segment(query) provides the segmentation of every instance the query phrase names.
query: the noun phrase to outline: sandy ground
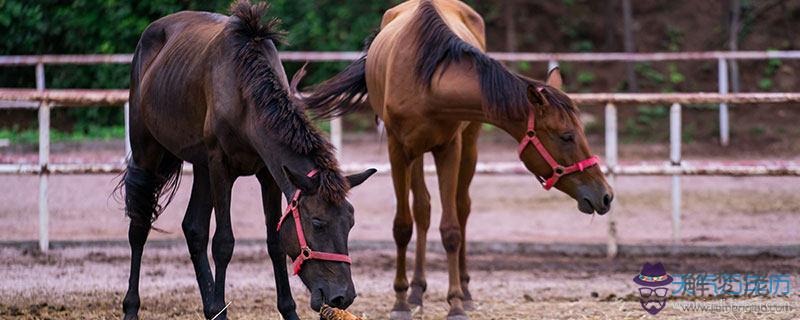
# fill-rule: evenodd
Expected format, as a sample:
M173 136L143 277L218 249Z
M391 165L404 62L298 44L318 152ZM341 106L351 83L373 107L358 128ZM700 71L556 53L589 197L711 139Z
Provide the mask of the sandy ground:
M766 254L744 257L682 255L654 256L645 254L608 260L597 256L506 250L520 244L592 246L601 248L606 241L607 216L589 216L577 212L575 201L558 191L546 192L530 176L512 175L477 176L472 186L473 208L467 231L473 250L469 261L478 310L470 314L473 319L648 319L635 297L636 289L630 279L645 261L663 261L670 272L736 272L787 273L793 275L793 295L783 298L740 298L733 303L760 304L788 304L794 309L776 313L703 313L681 310L677 304L691 301L672 299L660 318L717 319L800 319L799 279L800 258ZM50 185L50 237L58 245L48 256L39 255L26 244L38 238L37 201L38 179L34 176L0 176L0 305L0 319L107 319L120 317L120 302L126 286L129 258L125 237L128 228L119 203L109 195L117 179L112 175L51 176ZM800 240L799 178L684 177L683 182L683 211L680 244L685 247L796 247ZM349 238L354 245L354 272L359 298L350 310L369 319L385 319L393 302L392 286L394 259L391 233L394 202L390 176L376 176L352 192L350 199L356 209L356 225ZM154 233L145 254L142 285L144 319L200 319L202 314L196 283L179 226L187 203L192 177L185 174L177 197L156 225L169 233ZM277 319L272 272L263 243L265 230L258 184L253 177L237 180L232 208L237 247L229 272L228 289L232 319ZM621 244L647 247L670 246L671 240L669 177L622 177L617 180L614 212ZM433 221L430 232L429 287L423 319L441 319L446 313L446 272L438 233L439 203L435 177L427 177L433 198ZM119 153L102 147L98 150L65 149L53 158L64 161L117 161ZM385 161L385 153L375 144L358 144L345 150L345 161ZM307 295L298 278L291 278L303 318L312 318ZM512 144L507 152L488 152L480 161L510 161L514 156ZM0 162L21 158L5 153Z
M792 294L787 297L735 298L734 303L788 305L793 309L770 313L704 313L682 310L678 304L694 302L683 298L673 297L658 318L708 319L797 319L800 315L800 297L796 291L799 285L800 259L767 257L731 259L698 256L622 257L610 261L602 257L550 255L510 255L478 254L470 256L471 288L479 309L469 315L474 319L649 319L638 303L635 284L631 280L645 261L662 261L671 273L705 272L750 273L787 273L793 275ZM108 319L121 317L120 303L126 287L128 251L124 245L100 246L84 245L79 247L64 247L45 256L20 248L2 247L0 254L4 266L1 272L0 319ZM143 265L141 289L143 308L141 312L142 319L202 319L202 309L185 243L173 243L147 246ZM231 319L279 319L275 306L274 283L269 260L262 243L239 243L228 271L228 301L232 302L229 314ZM357 250L353 253L355 282L359 295L350 310L366 319L386 319L393 302L392 282L394 250ZM442 319L447 311L445 297L447 278L444 256L435 252L429 256L428 291L424 310L416 319ZM308 305L308 295L297 277L290 278L302 318L315 318ZM719 303L720 299L710 299L699 303Z
M685 244L714 245L794 245L800 243L800 202L797 197L800 184L799 178L774 178L688 177L683 179L683 212L680 241ZM607 216L589 216L578 212L575 201L558 191L546 192L538 186L533 178L525 176L483 176L476 177L472 186L473 208L467 231L469 240L483 241L600 244L605 243ZM105 240L126 239L127 223L119 203L109 195L116 181L113 175L53 176L50 182L50 235L53 240ZM621 244L669 244L671 237L669 178L647 177L622 177L617 182L614 214L618 221L619 236ZM0 241L35 240L38 234L37 201L38 178L33 176L0 176ZM350 199L356 210L356 225L351 234L350 240L392 240L391 231L394 212L394 199L389 175L379 175L352 191ZM232 216L236 239L265 239L259 184L254 178L240 178L233 193ZM180 225L188 200L192 177L185 174L178 196L157 222L157 226L170 233L152 235L153 239L183 239ZM438 242L438 223L440 215L438 192L432 192L433 216L429 240ZM428 184L433 191L436 187L435 177L429 175Z

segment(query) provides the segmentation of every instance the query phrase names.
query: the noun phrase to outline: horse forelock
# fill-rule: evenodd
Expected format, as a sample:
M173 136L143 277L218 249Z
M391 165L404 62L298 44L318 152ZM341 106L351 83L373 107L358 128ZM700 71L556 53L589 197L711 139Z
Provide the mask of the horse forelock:
M259 26L253 26L252 21L240 17L241 21L229 24L230 32L235 48L235 66L239 79L239 86L247 106L256 110L259 122L268 129L269 133L290 150L302 156L310 157L319 171L319 195L331 202L340 203L345 199L349 188L340 170L331 145L307 117L299 100L292 98L286 88L281 82L272 65L279 63L277 55L269 53L261 38L248 31L244 33L241 28L247 28L255 30L265 30ZM247 10L240 4L248 1L239 1L234 5L233 14L240 11L264 13L265 8L261 11L254 9ZM247 19L262 19L254 13Z

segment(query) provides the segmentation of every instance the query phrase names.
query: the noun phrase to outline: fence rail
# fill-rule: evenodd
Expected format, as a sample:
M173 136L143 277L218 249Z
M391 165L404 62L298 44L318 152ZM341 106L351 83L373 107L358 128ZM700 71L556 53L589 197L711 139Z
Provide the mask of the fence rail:
M686 161L675 167L668 162L661 163L651 162L635 164L626 164L611 168L605 165L600 167L605 174L614 174L620 176L670 176L674 175L689 176L791 176L800 177L800 162L793 161L737 162L711 163ZM63 163L51 163L45 169L36 164L0 164L0 175L41 175L46 169L47 174L79 175L90 174L119 174L126 168L123 162L117 163L99 163L85 164ZM487 175L506 175L529 174L528 170L518 162L482 162L477 164L476 173ZM358 172L366 168L374 168L378 170L378 174L389 174L391 170L389 163L345 163L341 167L344 172ZM428 174L435 174L435 165L426 165L423 170ZM190 164L184 167L183 173L187 174L193 171Z
M490 56L498 60L512 62L520 61L539 62L561 61L566 62L615 62L680 61L705 60L755 60L778 59L800 59L800 51L709 51L707 52L670 52L636 53L615 52L605 53L521 53L489 52ZM91 54L89 55L34 55L0 56L0 66L31 66L39 64L129 64L132 60L132 54ZM355 51L335 52L282 51L278 53L282 61L300 61L323 62L338 61L351 61L359 58L364 53Z
M681 158L681 111L684 104L720 104L720 142L727 146L729 138L728 104L771 103L800 103L800 93L728 93L728 60L800 59L800 51L748 51L722 52L612 53L489 53L496 59L506 61L522 61L547 62L549 67L557 65L559 61L580 62L608 62L679 61L718 60L719 93L628 94L608 93L570 94L578 104L605 104L605 125L606 153L604 170L613 186L618 175L664 175L672 177L672 231L674 243L680 239L681 212L681 175L770 176L800 176L800 163L792 162L725 163L704 163L684 162ZM39 110L39 164L14 164L0 165L0 174L39 174L39 244L42 252L49 248L48 232L49 217L47 195L49 174L71 174L116 173L123 169L122 164L49 164L50 134L50 111L51 107L125 106L125 123L128 128L128 90L45 90L44 64L129 64L133 58L130 54L110 55L68 55L0 56L0 66L35 66L36 89L0 89L0 108L25 108ZM664 164L620 165L618 159L617 104L672 104L670 111L670 161ZM280 58L285 61L351 61L361 56L361 52L280 52ZM518 163L478 163L477 172L485 174L511 174L528 172ZM616 255L618 244L615 214L611 213L607 219L608 240L607 247L609 256ZM341 123L339 119L332 121L332 139L341 151ZM366 164L343 165L345 170L361 170ZM385 173L390 170L388 164L370 164ZM126 135L126 153L131 149ZM432 171L433 167L426 167L426 171Z
M736 93L730 94L708 93L574 93L569 95L572 100L579 104L585 104L600 105L608 103L614 103L619 105L640 104L670 104L674 103L687 104L707 104L718 103L741 104L776 103L800 103L800 93ZM128 102L129 90L77 90L73 89L59 90L48 90L0 88L0 100L19 102L29 102L46 103L54 107L118 106ZM0 109L7 108L38 108L38 104L14 104L10 105L0 105Z

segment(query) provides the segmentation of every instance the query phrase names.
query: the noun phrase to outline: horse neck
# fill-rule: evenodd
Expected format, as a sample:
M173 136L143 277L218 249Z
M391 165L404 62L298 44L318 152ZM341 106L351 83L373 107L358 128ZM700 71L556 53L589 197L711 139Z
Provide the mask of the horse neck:
M252 147L258 154L266 166L281 191L287 199L291 198L297 189L288 179L282 170L284 166L290 169L294 172L305 174L314 169L318 169L311 156L303 155L299 154L283 143L276 141L273 137L267 136L259 130L251 130L250 137L251 135L250 143Z
M528 126L528 119L495 119L488 116L484 111L482 104L484 100L475 76L472 82L464 80L470 78L450 79L457 82L450 82L445 88L439 87L440 91L431 91L435 105L430 108L434 117L444 120L466 121L488 123L494 125L507 133L516 141L521 141L527 132ZM533 148L527 148L520 155L520 159L528 170L532 172L547 172L547 165ZM443 80L438 83L448 83ZM448 76L449 71L443 76Z
M430 99L433 105L430 109L434 117L446 120L469 121L487 123L491 124L506 132L518 141L524 136L527 129L527 119L498 119L492 118L484 111L483 104L484 98L479 85L478 76L471 66L460 63L452 65L445 71L436 74L430 92Z

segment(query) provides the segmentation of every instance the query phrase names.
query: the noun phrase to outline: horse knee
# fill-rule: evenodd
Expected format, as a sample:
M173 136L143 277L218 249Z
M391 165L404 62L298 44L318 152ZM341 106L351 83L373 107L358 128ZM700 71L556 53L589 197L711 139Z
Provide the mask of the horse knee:
M412 227L413 229L413 223L409 222L405 222L395 221L393 228L393 234L396 244L403 246L407 246L410 241L413 232Z
M232 232L217 232L214 237L212 247L212 252L214 260L216 265L222 264L226 264L230 262L232 256L235 243L235 240Z
M193 258L197 256L206 254L207 246L202 244L207 243L207 232L203 232L203 230L194 224L190 222L184 222L182 225L182 229L185 237L188 243L188 247L191 257Z
M413 204L414 217L418 228L423 230L427 230L430 225L430 214L431 210L430 199L420 200L415 198Z
M455 226L449 227L450 226L445 226L440 228L441 239L444 246L446 252L450 253L457 252L461 245L461 232L459 226Z
M471 200L468 196L464 198L458 200L456 205L457 211L459 217L464 217L468 216L471 210Z

